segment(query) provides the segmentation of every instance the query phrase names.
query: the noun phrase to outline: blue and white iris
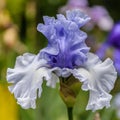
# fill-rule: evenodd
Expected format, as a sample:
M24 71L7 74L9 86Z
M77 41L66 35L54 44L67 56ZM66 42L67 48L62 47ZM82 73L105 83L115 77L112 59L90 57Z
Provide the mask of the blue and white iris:
M89 52L89 49L85 43L85 39L87 38L87 34L80 30L79 28L86 24L90 19L88 16L82 13L78 10L75 10L66 12L66 17L60 14L57 15L57 20L53 17L43 16L44 24L38 24L37 29L39 31L48 39L48 46L43 49L36 55L30 54L31 53L26 53L21 56L17 57L16 63L14 69L8 68L7 73L7 81L13 84L8 89L14 94L18 104L20 104L24 109L32 108L36 108L36 103L35 103L37 96L37 89L38 91L38 96L41 96L43 80L46 80L46 84L51 87L55 87L56 83L59 82L59 77L63 77L66 78L72 75L84 84L82 84L82 90L88 91L89 89L90 95L88 103L86 110L94 110L102 109L104 106L109 107L110 105L110 101L112 97L109 92L113 89L117 74L113 64L112 60L108 58L103 62L94 54Z

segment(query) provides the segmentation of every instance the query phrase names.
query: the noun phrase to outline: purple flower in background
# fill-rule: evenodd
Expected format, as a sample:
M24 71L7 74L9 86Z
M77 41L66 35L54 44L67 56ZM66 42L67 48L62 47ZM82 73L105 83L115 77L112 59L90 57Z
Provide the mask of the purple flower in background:
M86 25L87 29L91 30L89 29L91 29L96 25L102 30L108 31L111 30L111 29L113 25L113 20L110 16L108 12L105 7L96 5L91 7L89 7L89 5L88 0L68 0L67 4L59 9L60 14L61 12L63 13L67 10L69 10L76 9L76 8L81 10L82 11L86 13L91 17L91 21Z
M66 10L75 9L80 9L81 8L85 9L88 5L88 1L86 0L68 0L66 5L60 8L61 13L62 12L65 12ZM81 10L82 10L83 9L81 9Z
M105 7L101 6L94 6L90 8L90 11L88 11L89 16L91 16L93 24L94 23L95 24L102 30L108 31L112 29L113 25L113 21Z
M98 56L101 58L105 57L105 54L108 48L109 50L110 47L114 48L113 56L113 60L116 68L119 74L120 74L120 22L116 23L110 32L108 36L106 41L102 44L100 48L97 52Z
M8 89L14 94L18 104L20 104L24 109L31 108L36 108L37 90L38 92L38 97L41 97L43 79L47 81L46 84L51 87L55 87L56 83L59 82L59 77L66 78L72 75L82 83L82 88L85 92L89 90L90 95L87 107L86 109L95 111L96 110L101 109L106 106L106 107L110 107L110 101L112 97L109 93L113 88L115 80L117 75L111 59L107 59L103 62L94 54L89 52L89 49L85 43L85 39L87 38L87 34L80 30L80 28L87 23L90 19L89 17L78 10L75 10L66 12L66 17L59 13L56 20L54 17L43 16L44 24L38 24L37 29L39 31L48 39L48 46L43 49L36 55L30 54L31 53L26 53L22 56L17 57L16 63L14 69L8 68L7 73L7 81L13 84Z

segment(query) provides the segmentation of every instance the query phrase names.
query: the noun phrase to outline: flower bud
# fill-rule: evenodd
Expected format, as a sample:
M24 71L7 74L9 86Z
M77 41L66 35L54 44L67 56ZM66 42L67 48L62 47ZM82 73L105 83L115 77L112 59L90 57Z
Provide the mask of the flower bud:
M81 86L79 81L72 76L68 77L70 78L62 78L60 81L60 95L64 102L67 106L68 107L73 107L76 101L76 98L79 92L80 88L80 86Z

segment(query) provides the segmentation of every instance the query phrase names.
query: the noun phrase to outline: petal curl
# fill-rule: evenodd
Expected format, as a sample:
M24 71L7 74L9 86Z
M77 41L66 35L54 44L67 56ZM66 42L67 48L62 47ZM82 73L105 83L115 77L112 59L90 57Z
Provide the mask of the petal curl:
M85 25L90 19L91 18L87 15L83 13L78 9L74 9L76 10L72 10L72 13L71 11L67 11L66 13L67 19L76 23L79 27L79 28Z
M37 97L37 89L38 91L38 97L42 96L41 95L42 90L42 86L43 80L46 80L48 86L55 87L56 82L58 81L58 77L49 69L48 69L46 65L46 61L44 59L40 59L39 57L39 53L37 56L32 54L26 53L21 56L17 57L16 63L14 68L12 69L8 68L7 73L7 81L13 85L9 86L9 90L10 90L12 94L13 92L16 99L17 99L17 103L21 105L24 109L32 108L36 108L36 104L35 101Z
M70 76L72 72L72 69L66 68L62 68L62 69L58 67L55 67L51 69L57 76L61 77L66 78Z
M86 91L89 90L90 94L90 95L87 107L86 109L89 110L91 110L90 109L94 111L100 109L102 109L104 106L109 107L110 105L110 101L112 97L109 93L112 89L113 89L114 85L117 75L115 68L114 68L112 60L108 58L103 62L95 55L91 53L88 54L88 59L85 63L82 68L75 69L73 72L73 75L82 82L83 82L82 89Z

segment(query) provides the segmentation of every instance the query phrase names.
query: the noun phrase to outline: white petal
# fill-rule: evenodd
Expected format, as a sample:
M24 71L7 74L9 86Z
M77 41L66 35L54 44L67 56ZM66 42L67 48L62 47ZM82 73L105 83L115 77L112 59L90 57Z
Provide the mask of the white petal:
M72 72L72 70L68 68L62 68L62 69L58 67L55 67L51 70L53 71L58 75L56 76L60 76L66 78L70 76Z
M90 109L94 111L100 109L102 109L104 106L109 107L110 105L110 101L112 97L109 93L112 89L113 89L114 85L117 75L116 71L113 65L113 63L111 59L107 59L103 62L95 55L91 53L88 54L88 59L86 63L84 64L82 68L75 69L73 72L73 75L77 78L82 82L83 82L82 89L85 90L89 90L90 92L90 96L88 104L86 109L88 110Z
M9 88L9 90L13 93L14 93L16 100L17 98L17 103L21 105L22 107L26 109L29 108L35 108L36 106L35 99L36 101L37 95L37 91L38 89L38 94L39 98L41 96L42 88L43 79L45 79L47 81L47 85L49 82L49 86L54 87L57 81L58 81L58 77L54 75L51 70L43 66L46 66L46 61L42 59L39 59L39 53L37 56L27 53L22 56L19 56L16 61L16 65L15 65L14 69L12 69L8 68L7 73L7 81L12 84Z
M19 56L17 57L15 67L20 67L21 69L23 65L23 67L28 65L34 60L35 56L34 54L26 53L24 54L22 55L24 56Z
M57 82L59 82L59 79L57 75L51 72L51 78L49 79L47 79L47 86L49 86L53 88L55 87Z

